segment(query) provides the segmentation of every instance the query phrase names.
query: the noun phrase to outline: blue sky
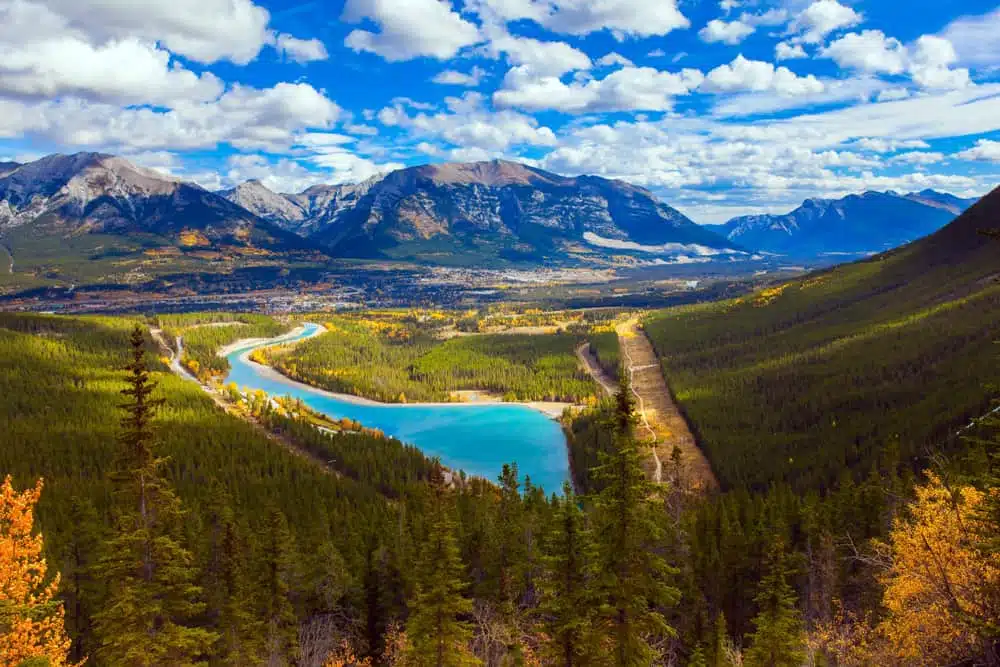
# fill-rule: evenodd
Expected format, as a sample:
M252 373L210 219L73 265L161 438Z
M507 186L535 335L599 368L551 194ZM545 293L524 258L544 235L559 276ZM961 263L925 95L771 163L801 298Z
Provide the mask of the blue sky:
M277 191L299 191L315 183L355 181L407 164L505 157L566 174L594 173L642 184L699 222L718 222L743 213L788 210L809 196L836 196L867 189L911 191L930 187L965 195L982 194L1000 183L1000 6L985 0L474 0L147 0L136 4L101 0L0 0L0 156L25 161L46 153L99 150L126 155L141 164L218 189L255 177Z

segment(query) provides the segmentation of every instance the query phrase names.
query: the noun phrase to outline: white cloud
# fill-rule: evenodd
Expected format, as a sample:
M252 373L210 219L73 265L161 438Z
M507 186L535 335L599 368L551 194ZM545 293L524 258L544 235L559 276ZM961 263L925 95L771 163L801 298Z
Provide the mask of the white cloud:
M830 58L843 68L850 68L870 73L883 73L897 75L903 72L907 64L908 56L906 49L899 40L887 37L884 33L878 30L866 30L860 33L849 33L834 41L819 53L824 57Z
M856 25L862 21L862 16L850 7L841 4L835 0L815 0L792 23L789 29L791 34L797 35L797 39L807 44L817 44L822 42L829 34L841 29Z
M131 38L111 41L98 47L70 35L61 35L51 38L41 38L25 43L0 42L0 92L9 96L44 98L56 98L67 95L78 95L88 99L125 104L146 104L171 105L179 101L203 101L213 99L222 92L222 82L211 73L198 75L181 67L171 65L170 54L151 43Z
M662 49L656 48L658 49L654 49L647 53L647 57L652 58L661 58L667 56L666 52Z
M994 141L986 139L981 139L976 142L974 147L958 153L956 155L959 159L968 160L990 162L1000 164L1000 141Z
M341 111L336 104L307 84L281 83L267 90L236 85L217 100L200 103L184 103L165 111L148 108L126 108L72 98L31 103L0 100L0 136L37 136L46 141L66 146L99 148L116 151L138 151L211 149L225 143L242 150L287 151L299 133L309 128L325 129L332 126Z
M916 43L910 66L910 72L914 82L925 88L946 90L962 88L970 85L969 71L965 69L952 69L950 66L958 61L958 57L954 47L950 41L940 37L926 35L919 38Z
M678 9L676 0L569 0L479 0L470 4L472 9L489 18L496 18L507 22L522 19L532 20L553 32L576 35L584 35L608 29L619 40L629 37L647 37L666 34L674 30L690 27L689 21Z
M378 119L386 126L408 129L417 138L442 139L457 146L480 148L489 151L505 150L510 147L526 145L539 146L551 146L556 144L556 137L550 128L542 126L533 117L510 110L492 112L483 108L483 97L479 93L469 92L459 98L446 98L449 111L433 114L421 113L411 116L402 106L388 107L379 112Z
M326 60L329 56L324 44L318 39L303 40L287 34L282 33L275 36L275 47L277 51L287 58L299 63L305 63L313 61Z
M408 0L402 3L391 0L347 0L342 19L355 23L367 18L379 24L379 32L357 29L351 32L345 40L345 45L356 51L365 51L377 54L389 61L403 61L425 56L441 60L453 57L459 50L480 41L479 29L452 9L450 3L442 0Z
M702 89L708 92L729 92L738 91L773 92L787 96L797 96L824 92L825 85L813 75L802 77L784 67L777 67L767 62L750 60L739 54L730 64L718 66L707 74Z
M505 30L487 26L485 31L490 40L485 50L489 53L497 55L503 52L511 64L527 66L536 72L548 75L557 76L571 71L591 69L592 63L590 57L582 51L564 42L554 41L543 41L537 39L510 35Z
M925 165L939 163L945 158L944 154L939 152L916 151L901 153L890 158L888 163L897 164Z
M707 43L712 43L721 42L730 45L737 45L754 32L756 28L739 20L728 22L717 19L713 19L698 33L701 40Z
M929 144L921 140L914 140L900 141L889 139L864 137L860 139L856 142L857 147L863 150L879 153L886 153L895 152L902 149L925 149L930 148Z
M241 64L250 62L271 39L268 11L248 0L147 0L143 2L110 1L86 2L79 0L45 0L42 4L49 10L63 17L74 27L102 42L125 38L155 41L170 51L202 63L210 63L225 59ZM6 10L22 11L24 5L41 6L36 2L21 0L10 4ZM13 30L33 30L32 24L19 23L10 25Z
M779 42L775 48L775 59L778 61L807 58L808 56L801 44L794 44L787 42Z
M781 25L787 22L788 18L788 11L780 8L774 8L759 14L743 13L740 18L742 22L755 27L767 26L768 27Z
M979 16L968 16L957 19L947 26L941 35L952 43L957 51L960 63L964 65L990 67L1000 65L1000 7L993 11Z
M611 52L597 60L596 64L603 67L612 67L616 66L629 67L633 67L634 63L627 58L616 52Z
M446 85L453 85L469 87L477 87L486 73L482 68L475 66L467 73L461 72L454 70L445 70L437 74L432 80L435 83Z
M700 71L687 68L678 73L665 72L647 67L626 67L613 72L604 78L568 84L553 76L543 76L525 67L517 67L510 70L505 77L503 87L494 94L494 103L502 107L515 107L534 111L551 109L572 113L581 113L605 111L642 110L662 111L672 108L674 96L687 94L701 84L703 77Z

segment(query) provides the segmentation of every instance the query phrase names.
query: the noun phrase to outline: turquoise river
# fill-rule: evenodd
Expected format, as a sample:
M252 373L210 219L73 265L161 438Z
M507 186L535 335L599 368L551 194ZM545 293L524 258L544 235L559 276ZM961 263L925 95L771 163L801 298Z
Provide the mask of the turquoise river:
M529 475L533 484L543 486L547 492L560 491L564 481L570 478L565 436L559 424L539 411L516 404L450 404L412 405L376 404L351 401L288 379L248 361L245 356L250 350L280 342L292 342L314 335L319 326L307 323L304 330L297 335L248 345L230 352L227 357L232 369L225 380L246 388L263 391L274 396L289 396L299 399L308 407L332 418L349 418L417 447L430 456L437 457L448 467L495 480L504 463L517 462L522 478Z

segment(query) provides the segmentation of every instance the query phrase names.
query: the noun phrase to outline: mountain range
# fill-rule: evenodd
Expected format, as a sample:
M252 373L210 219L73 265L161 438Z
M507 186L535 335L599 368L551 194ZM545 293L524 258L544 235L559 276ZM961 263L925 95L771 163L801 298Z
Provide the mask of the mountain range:
M230 271L241 266L272 266L279 271L296 261L322 267L331 257L410 261L449 266L538 266L666 264L757 259L756 251L799 257L881 251L940 229L972 202L930 190L904 195L870 192L837 200L811 199L787 215L742 216L720 226L700 226L644 188L596 176L567 177L510 161L437 164L405 168L355 184L317 185L295 194L275 193L256 180L219 192L132 164L124 158L97 153L51 155L30 163L0 162L0 243L24 278L75 282L94 278L110 282L135 281L154 275ZM23 284L12 267L5 282Z
M623 182L594 176L566 177L517 163L497 160L489 162L453 163L405 168L355 185L316 186L298 194L276 194L254 180L220 194L262 217L305 236L336 255L347 257L386 257L453 263L486 259L529 262L546 259L587 261L611 254L634 254L685 261L713 256L741 254L737 246L695 223L676 210L656 199L649 191Z
M751 215L734 218L716 230L733 242L749 248L770 253L804 258L828 255L866 255L896 247L935 232L973 205L977 199L964 199L930 189L916 193L904 194L871 191L838 199L808 199L795 210L783 215Z

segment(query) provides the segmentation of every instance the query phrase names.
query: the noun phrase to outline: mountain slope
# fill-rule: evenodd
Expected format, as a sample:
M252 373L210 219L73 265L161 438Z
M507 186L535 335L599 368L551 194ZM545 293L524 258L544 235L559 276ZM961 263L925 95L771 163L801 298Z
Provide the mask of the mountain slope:
M762 487L780 478L802 489L827 487L849 470L862 477L875 466L914 464L929 448L949 441L955 431L989 408L993 394L985 387L996 380L996 322L1000 320L1000 242L980 234L980 229L1000 230L1000 192L998 188L937 233L875 257L810 275L737 300L664 311L645 325L660 355L673 389L724 485L747 483Z
M648 257L708 255L733 253L735 245L695 224L677 211L655 199L648 191L625 183L592 176L564 177L510 161L424 165L395 171L373 185L355 204L319 228L312 237L342 256L407 258L446 263L484 261L593 260L613 254L631 254Z
M721 227L720 231L730 240L752 249L798 257L811 257L826 254L864 254L887 250L934 232L970 206L974 202L930 190L901 196L895 193L867 192L837 200L809 199L792 212L782 215L754 215L735 218Z
M0 239L10 251L24 277L37 277L42 273L73 282L99 276L115 283L121 279L121 273L132 273L137 280L149 272L195 270L195 265L250 256L255 262L265 255L309 250L309 244L297 236L263 220L243 208L200 187L134 165L122 158L96 153L81 153L73 155L53 155L19 166L0 178Z

